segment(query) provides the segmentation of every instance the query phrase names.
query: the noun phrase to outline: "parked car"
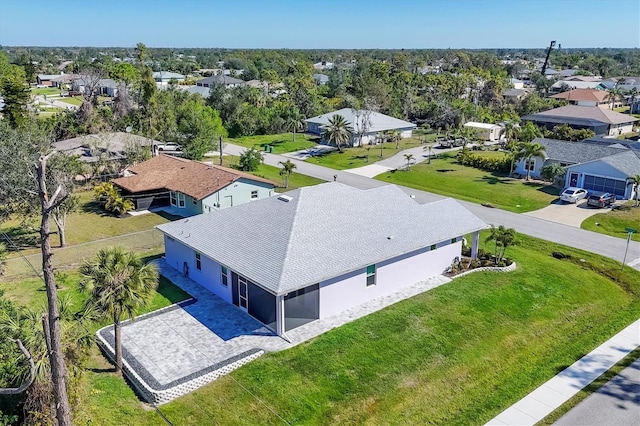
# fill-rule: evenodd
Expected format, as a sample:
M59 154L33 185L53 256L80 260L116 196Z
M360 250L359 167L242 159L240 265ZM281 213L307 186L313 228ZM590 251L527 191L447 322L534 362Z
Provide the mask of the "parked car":
M68 92L68 96L71 97L80 96L83 94L79 91L74 91L72 90Z
M156 148L159 152L166 151L174 151L172 152L182 151L182 147L178 144L174 142L166 142L168 143L158 144L157 143Z
M42 84L38 84L37 83L36 88L45 88L49 87L49 86Z
M616 196L610 193L606 193L599 192L601 193L593 193L588 197L587 201L587 205L590 206L602 208L610 205L616 200Z
M588 196L588 191L582 188L572 187L568 187L561 193L560 200L565 202L574 204Z

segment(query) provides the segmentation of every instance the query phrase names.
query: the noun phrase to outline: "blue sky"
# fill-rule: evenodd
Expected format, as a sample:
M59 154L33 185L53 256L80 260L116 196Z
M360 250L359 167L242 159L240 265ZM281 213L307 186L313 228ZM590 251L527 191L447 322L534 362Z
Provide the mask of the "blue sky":
M152 47L300 48L434 48L545 47L550 40L556 40L564 47L640 47L640 0L212 0L0 0L0 45L61 46L110 46L133 47L138 41Z

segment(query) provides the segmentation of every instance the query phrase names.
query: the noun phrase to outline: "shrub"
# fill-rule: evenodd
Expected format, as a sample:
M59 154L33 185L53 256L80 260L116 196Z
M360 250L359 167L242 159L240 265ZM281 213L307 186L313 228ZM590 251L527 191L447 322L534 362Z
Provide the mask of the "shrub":
M264 159L263 154L259 151L253 148L246 150L240 155L239 161L238 168L243 171L256 171Z
M511 162L509 156L499 157L489 157L473 153L469 150L463 149L456 156L457 162L463 165L489 171L508 172L510 169Z
M99 185L94 188L94 198L108 211L118 215L122 215L134 209L135 206L131 200L123 198L118 190L111 182L106 182Z

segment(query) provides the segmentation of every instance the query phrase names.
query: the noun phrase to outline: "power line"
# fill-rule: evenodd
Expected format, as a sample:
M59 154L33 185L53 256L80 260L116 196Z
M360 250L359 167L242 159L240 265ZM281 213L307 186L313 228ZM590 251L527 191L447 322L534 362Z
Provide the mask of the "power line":
M234 375L229 374L229 377L235 382L243 389L253 397L260 403L263 405L271 412L281 420L285 424L291 426L291 424L268 405L262 400L259 398L248 389L239 382L232 376Z

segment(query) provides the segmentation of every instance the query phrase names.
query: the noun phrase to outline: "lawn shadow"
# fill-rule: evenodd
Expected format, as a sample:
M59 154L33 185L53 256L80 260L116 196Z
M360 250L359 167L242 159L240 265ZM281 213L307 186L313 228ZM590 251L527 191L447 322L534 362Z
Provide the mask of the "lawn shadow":
M85 203L81 207L81 211L85 213L92 213L103 217L108 216L115 216L109 212L104 209L98 201L93 200Z
M491 185L500 184L512 184L513 180L508 178L496 176L484 176L475 180L477 181L487 183Z
M0 229L0 242L4 243L8 251L12 252L26 249L39 247L39 234L38 229L28 225L21 225L7 228Z
M526 181L522 184L529 187L535 188L539 191L549 195L555 196L559 196L560 192L558 188L550 184L541 183L537 182L526 182Z
M443 173L457 171L454 169L436 169L437 172Z

